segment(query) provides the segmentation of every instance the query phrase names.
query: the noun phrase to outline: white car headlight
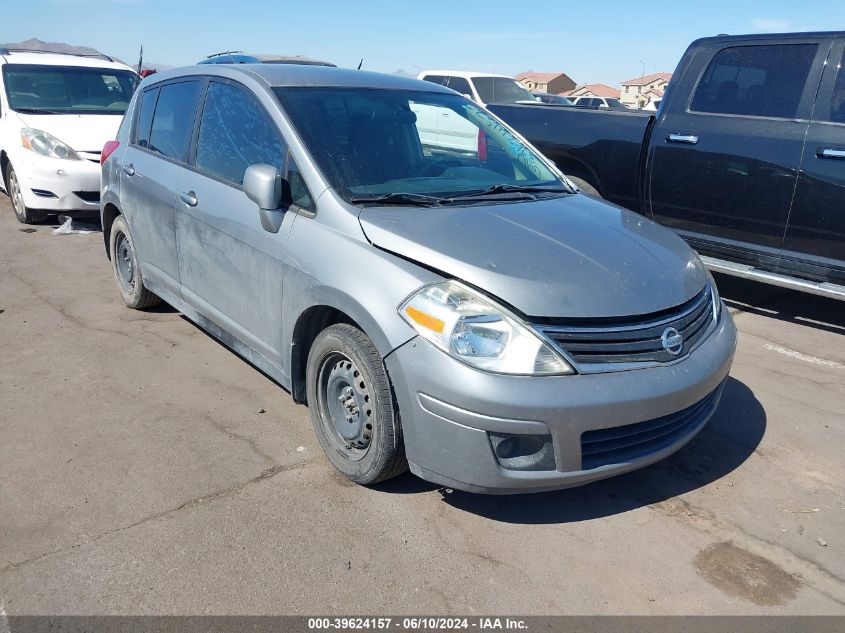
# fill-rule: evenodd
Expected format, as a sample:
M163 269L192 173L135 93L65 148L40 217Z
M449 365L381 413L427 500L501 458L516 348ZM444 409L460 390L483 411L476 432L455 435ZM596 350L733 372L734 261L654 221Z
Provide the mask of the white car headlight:
M422 287L399 306L400 315L418 334L455 358L476 368L496 373L520 375L558 375L575 373L570 365L537 335L504 308L459 283L448 281Z
M44 156L69 160L81 160L77 153L66 144L47 133L40 130L29 128L21 128L21 140L23 147Z

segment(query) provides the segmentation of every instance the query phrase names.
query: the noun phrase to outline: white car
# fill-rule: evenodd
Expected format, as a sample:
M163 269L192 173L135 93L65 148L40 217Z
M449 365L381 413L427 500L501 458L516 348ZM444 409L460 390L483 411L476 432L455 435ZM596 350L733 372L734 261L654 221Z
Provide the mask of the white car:
M573 99L576 106L589 107L597 107L601 109L608 109L621 110L628 109L619 99L613 98L592 97L584 96Z
M139 79L132 69L109 58L0 48L0 185L10 197L17 219L24 223L36 222L52 214L93 215L99 214L100 180L100 153L106 141L114 139Z
M482 106L492 103L535 103L540 100L511 77L488 73L465 71L443 70L424 70L416 78L442 85L458 92Z

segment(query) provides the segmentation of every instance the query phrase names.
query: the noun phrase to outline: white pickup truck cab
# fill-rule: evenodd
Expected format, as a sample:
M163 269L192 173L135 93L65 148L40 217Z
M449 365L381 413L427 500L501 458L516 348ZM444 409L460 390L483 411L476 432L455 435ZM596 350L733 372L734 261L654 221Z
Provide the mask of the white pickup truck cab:
M52 214L98 215L100 203L100 155L106 141L114 139L138 80L137 74L130 68L105 56L95 57L70 54L0 49L0 187L10 196L16 217L22 223L37 222Z

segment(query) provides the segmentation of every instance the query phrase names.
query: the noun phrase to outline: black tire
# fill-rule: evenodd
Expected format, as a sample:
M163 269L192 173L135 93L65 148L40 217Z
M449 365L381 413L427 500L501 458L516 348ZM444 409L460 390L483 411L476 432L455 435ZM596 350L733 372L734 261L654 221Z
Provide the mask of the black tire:
M603 199L603 197L596 188L584 180L576 177L571 176L567 176L570 181L577 186L580 191L584 194L598 199Z
M136 309L144 309L155 305L161 302L160 298L145 287L143 281L133 241L127 224L123 216L118 215L112 223L109 242L112 266L117 284L123 299L128 307Z
M26 224L32 224L46 219L48 215L46 212L32 209L26 207L23 198L20 183L12 166L8 164L5 175L4 174L6 190L9 196L15 216L19 222Z
M371 485L402 474L408 469L399 414L382 358L371 340L360 329L348 324L337 324L329 327L319 334L310 349L306 372L307 397L311 420L322 448L333 465L351 481L364 485Z

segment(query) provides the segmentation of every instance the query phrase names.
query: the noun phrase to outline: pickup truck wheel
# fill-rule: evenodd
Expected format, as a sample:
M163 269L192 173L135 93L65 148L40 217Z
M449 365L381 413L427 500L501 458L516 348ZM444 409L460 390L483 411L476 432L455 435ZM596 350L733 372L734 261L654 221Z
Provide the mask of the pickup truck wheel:
M598 199L603 199L602 195L600 194L598 190L587 182L582 179L575 177L567 176L570 181L577 186L580 191L584 194Z
M322 448L334 467L353 482L364 485L374 484L399 475L407 469L401 424L397 407L381 356L370 339L360 329L348 324L337 324L327 328L317 336L309 353L306 374L307 397L312 423Z
M13 208L16 217L19 222L26 224L32 224L45 219L48 215L41 211L37 211L26 207L24 201L20 183L14 170L10 164L5 175L6 186Z
M120 215L115 218L112 224L110 236L110 248L111 260L116 281L124 301L129 308L141 309L153 306L161 302L160 298L145 287L141 275L137 257L132 239L125 219Z

